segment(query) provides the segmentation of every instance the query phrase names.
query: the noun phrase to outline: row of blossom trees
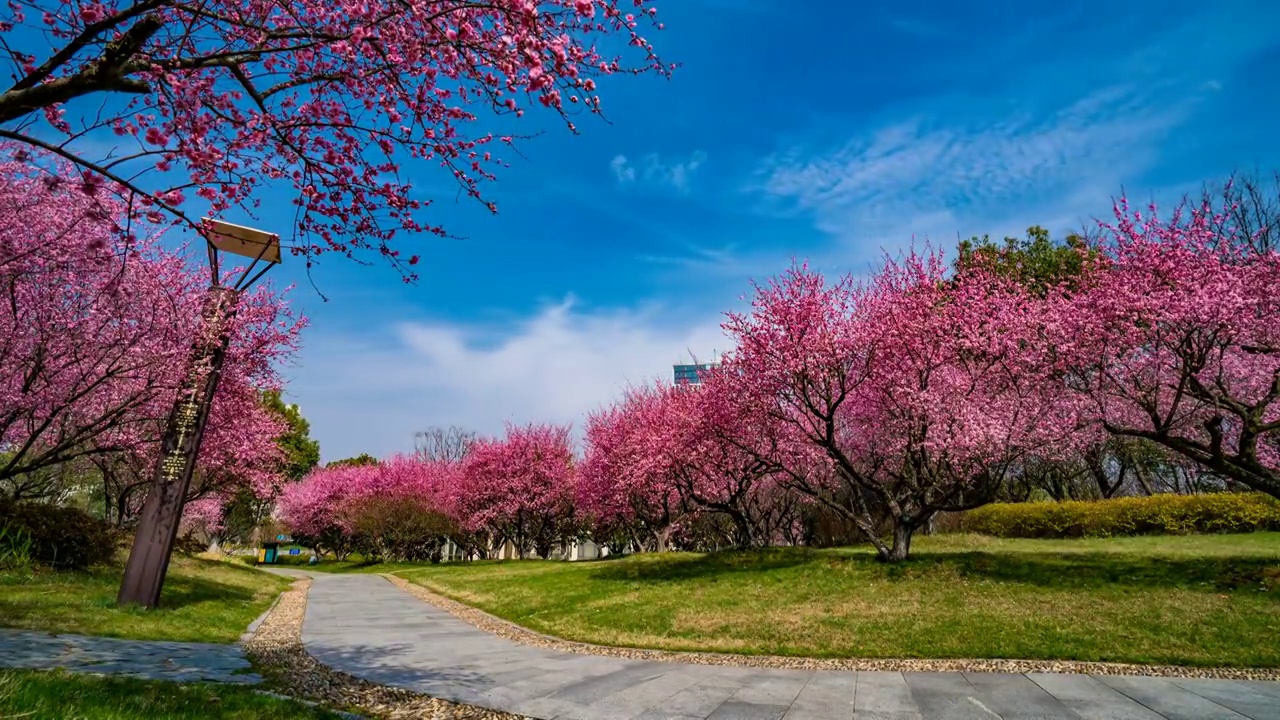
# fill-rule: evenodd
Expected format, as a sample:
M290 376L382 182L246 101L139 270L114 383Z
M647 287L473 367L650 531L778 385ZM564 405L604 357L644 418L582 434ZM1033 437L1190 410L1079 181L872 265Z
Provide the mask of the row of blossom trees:
M522 555L531 549L546 558L558 542L575 534L574 461L568 428L548 425L511 427L503 439L480 439L469 444L463 457L398 456L372 464L328 466L285 488L279 504L280 516L298 541L342 558L353 550L368 556L402 560L441 560L445 541L450 540L467 556L487 553L491 543L512 542Z
M977 253L953 270L938 252L907 254L867 280L835 279L801 266L757 287L750 312L729 314L724 326L737 348L695 386L639 386L588 418L582 458L574 460L566 427L512 427L504 439L479 441L460 462L397 460L374 469L319 472L286 497L285 516L306 534L351 535L368 497L391 497L374 489L411 465L431 492L414 495L442 517L439 532L474 548L476 537L510 541L546 557L554 543L578 536L653 548L819 542L823 524L841 526L872 545L886 562L907 558L913 535L943 512L962 511L991 501L1028 475L1083 458L1109 494L1123 479L1121 444L1138 440L1175 462L1190 463L1232 485L1280 495L1280 257L1232 227L1230 206L1217 213L1208 203L1164 219L1132 210L1122 202L1094 242L1072 239L1070 273L1033 283L1008 253Z
M124 199L67 167L33 163L25 151L9 146L0 149L0 414L0 488L13 499L54 499L59 475L73 469L96 476L105 517L119 527L130 524L149 490L164 422L174 402L200 318L200 307L208 281L207 271L182 252L164 249L154 228L128 227ZM272 440L286 430L281 419L263 407L262 392L280 387L277 365L294 352L303 320L292 314L282 293L263 286L242 299L236 318L232 342L202 447L198 470L188 495L191 517L216 526L224 500L244 488L268 498L282 481L281 450Z
M172 223L185 232L199 231L198 216L225 217L234 207L257 216L264 194L283 192L295 208L282 231L284 246L309 267L322 254L378 256L413 281L420 251L400 248L396 235L428 238L447 234L420 186L403 177L436 167L491 213L498 209L482 188L505 166L501 152L520 140L514 121L533 107L554 114L573 133L581 116L602 115L601 84L614 75L672 72L645 36L663 28L655 7L643 0L502 0L480 3L446 0L419 3L294 0L10 0L0 24L8 80L0 89L0 290L5 292L0 337L0 490L17 498L57 498L69 475L100 475L109 518L126 525L144 497L159 433L192 338L202 282L191 264L137 234L132 223ZM300 323L289 315L280 295L263 289L240 305L237 335L210 419L188 516L210 530L217 526L225 499L248 488L270 497L283 475L270 438L283 428L257 401L280 383L273 370L292 349Z

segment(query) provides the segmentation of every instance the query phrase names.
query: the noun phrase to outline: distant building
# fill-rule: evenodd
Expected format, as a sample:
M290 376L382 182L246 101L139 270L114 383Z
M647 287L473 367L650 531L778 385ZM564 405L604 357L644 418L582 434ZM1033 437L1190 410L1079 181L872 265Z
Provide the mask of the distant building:
M701 384L701 379L700 374L708 371L714 368L716 364L708 363L706 364L678 364L673 366L674 376L674 382L677 385L694 384Z

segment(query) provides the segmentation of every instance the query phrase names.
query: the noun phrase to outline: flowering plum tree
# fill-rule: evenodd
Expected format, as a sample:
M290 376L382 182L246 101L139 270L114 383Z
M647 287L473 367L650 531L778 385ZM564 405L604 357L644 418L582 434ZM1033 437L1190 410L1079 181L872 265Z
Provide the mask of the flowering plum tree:
M691 512L704 516L719 515L732 526L732 543L744 548L770 541L791 518L794 507L784 493L771 491L777 467L769 453L761 450L768 435L746 421L735 404L724 400L736 392L735 379L704 374L705 385L652 385L630 390L619 404L591 417L587 430L587 451L580 473L580 496L586 504L614 517L627 519L654 536L657 550L665 550L674 525Z
M113 201L84 194L61 173L49 179L38 177L24 164L8 159L0 165L0 285L7 300L0 307L0 441L10 450L0 468L0 476L11 476L58 464L89 452L97 440L145 417L150 403L172 378L171 371L187 352L183 328L169 312L192 288L180 262L154 263L155 259L169 256L144 243L137 263L125 264L117 257Z
M774 524L772 516L777 495L770 491L778 466L762 439L768 436L761 418L739 414L730 397L737 392L736 378L720 373L718 380L704 379L704 384L683 386L661 386L656 390L659 400L642 417L646 452L674 481L680 495L691 506L726 517L733 526L734 545L747 548L770 540L764 528Z
M1162 220L1153 206L1145 217L1122 200L1115 205L1116 223L1104 225L1105 260L1089 274L1082 291L1051 300L1052 320L1037 352L1046 353L1088 415L1115 435L1146 439L1191 459L1210 470L1246 486L1280 497L1280 318L1280 252L1236 235L1241 231L1232 223L1233 207L1215 209L1208 201Z
M555 543L571 531L574 518L574 459L568 427L542 424L509 426L503 439L482 439L473 444L463 463L455 498L457 511L471 529L487 528L495 538L511 540L522 558L530 545L543 559L548 558Z
M408 561L417 560L439 561L445 540L460 535L454 502L461 468L457 462L408 456L396 456L377 463L333 466L314 470L299 482L287 485L281 493L279 505L280 517L300 541L309 544L322 552L332 552L340 559L354 549L366 556Z
M741 412L759 414L762 428L777 426L774 455L788 476L788 484L855 522L886 562L907 558L913 533L939 511L966 509L989 501L1011 468L1074 426L1067 408L1054 404L1048 383L1034 383L1032 373L1014 371L1019 363L1031 365L1023 347L1039 326L1038 308L1022 286L992 274L971 273L962 281L948 281L941 256L934 254L889 263L867 286L857 287L848 277L828 286L821 274L799 267L757 291L752 313L731 315L725 326L739 345L725 369L742 383ZM877 510L885 512L894 529L892 545L883 543L876 522Z
M444 233L422 216L428 204L398 172L405 157L441 165L470 197L481 198L481 185L500 163L493 149L513 139L472 128L483 109L519 117L530 107L543 106L560 115L572 130L574 110L601 113L596 80L616 73L669 72L642 34L643 27L660 28L655 9L643 0L563 0L499 0L483 3L448 0L325 2L315 0L6 0L9 10L0 27L15 82L0 94L0 136L70 160L95 176L116 182L149 211L185 216L189 193L198 196L218 213L234 206L254 207L261 189L274 185L292 186L298 207L295 250L309 255L374 248L409 277L417 256L404 257L388 243L397 231ZM144 187L135 172L150 166L161 173L157 187ZM121 150L93 153L110 131L122 139ZM626 61L605 48L613 46L636 57Z
M358 483L338 509L338 518L355 538L355 546L364 556L403 561L440 561L444 544L455 528L451 518L450 491L455 484L458 463L438 460L424 460L415 457L395 456L378 464L360 467L356 476Z
M0 477L26 473L84 456L144 456L154 451L159 428L173 404L199 318L198 307L203 295L199 275L181 254L163 250L151 239L133 238L131 253L122 253L122 204L110 196L88 194L70 170L48 175L11 160L0 164L0 287L7 298L0 308L0 443L9 449L0 465ZM274 475L270 439L280 432L256 411L258 389L279 386L276 363L294 350L302 321L292 316L281 295L264 286L245 298L237 318L225 372L214 406L215 419L203 458L206 475L233 473L242 482L265 486ZM262 430L266 435L252 436L246 430Z
M365 483L369 465L317 468L301 480L287 485L282 492L277 506L279 517L290 529L297 541L312 547L318 552L332 552L338 560L344 559L352 550L352 539L349 530L341 522L338 513L348 499Z
M679 520L686 515L684 504L666 463L656 463L646 444L644 418L649 404L661 402L661 398L653 387L630 389L619 402L589 415L585 431L585 452L577 474L577 506L595 522L602 531L624 529L636 547L650 547L659 552L667 551L671 534Z
M181 253L162 250L153 237L137 238L123 231L124 205L111 194L93 192L70 168L37 171L11 158L0 164L0 285L7 299L0 307L0 442L7 450L0 465L0 478L27 474L84 457L101 471L108 520L125 525L132 519L151 480L161 427L173 404L197 327L202 292L200 275ZM284 428L259 406L260 390L279 386L276 364L294 350L303 321L291 315L283 296L264 286L243 299L224 373L213 407L213 418L188 499L224 495L242 486L264 494L279 480L280 456L272 441Z

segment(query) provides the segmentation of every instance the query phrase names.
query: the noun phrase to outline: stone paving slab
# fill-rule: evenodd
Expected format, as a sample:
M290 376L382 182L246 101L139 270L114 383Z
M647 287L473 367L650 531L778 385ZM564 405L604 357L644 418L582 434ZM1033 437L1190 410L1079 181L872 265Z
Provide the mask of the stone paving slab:
M131 640L73 635L54 635L48 633L0 628L0 668L47 669L63 668L67 671L123 675L147 679L189 682L206 681L240 684L256 684L262 681L261 677L251 672L251 667L238 645Z
M488 634L374 576L313 574L302 635L305 648L321 662L357 677L423 692L443 699L488 707L546 720L828 720L1280 720L1280 683L1268 682L1051 674L848 672L729 667L593 656L532 647Z

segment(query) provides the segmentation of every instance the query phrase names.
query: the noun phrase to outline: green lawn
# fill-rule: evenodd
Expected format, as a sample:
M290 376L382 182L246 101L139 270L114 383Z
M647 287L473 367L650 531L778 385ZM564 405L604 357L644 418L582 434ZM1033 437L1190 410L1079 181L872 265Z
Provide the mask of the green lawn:
M393 568L395 572L430 589L544 633L575 640L623 646L825 657L897 657L1062 659L1215 666L1280 666L1280 532L1242 535L1125 538L1105 540L1007 540L961 535L919 538L909 562L891 567L874 561L869 551L858 548L828 550L776 549L744 553L643 555L585 563L522 561Z
M204 683L184 684L71 674L59 671L20 671L0 670L0 717L28 720L254 720L338 720L338 715L296 702L265 696L244 687Z
M0 571L0 626L68 633L140 639L229 643L237 641L246 628L288 585L289 580L228 563L178 556L173 557L163 589L160 609L116 608L115 600L123 570L119 564L83 572L37 570L33 573Z

